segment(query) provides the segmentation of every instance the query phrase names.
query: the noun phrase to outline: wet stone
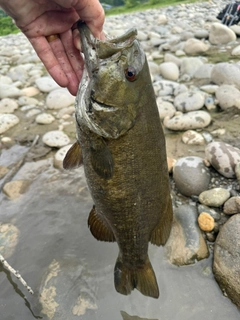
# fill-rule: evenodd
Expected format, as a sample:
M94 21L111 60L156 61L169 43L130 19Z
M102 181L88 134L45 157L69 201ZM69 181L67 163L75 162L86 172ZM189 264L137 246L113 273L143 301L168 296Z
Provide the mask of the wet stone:
M213 271L216 279L218 283L224 294L228 296L237 306L240 310L240 280L239 276L240 264L239 245L240 241L240 214L236 214L229 219L224 225L221 229L216 240L215 245L214 252Z
M176 186L180 193L186 196L199 195L200 193L208 188L210 181L210 173L208 168L204 164L202 158L198 157L187 157L179 158L173 168L173 178L176 184Z
M207 206L200 204L198 206L198 213L201 214L203 212L205 212L209 214L214 220L215 221L219 221L221 219L221 215L220 214L217 210L216 208L216 210L212 208L210 208Z
M35 82L39 90L43 92L49 92L53 90L58 89L60 88L58 84L50 77L41 77L37 79L36 78Z
M2 179L9 171L9 169L5 166L1 166L0 164L0 179Z
M54 167L62 169L63 167L63 161L65 157L66 154L71 147L73 145L69 144L71 145L67 145L59 149L56 153L54 157Z
M201 230L204 231L209 232L213 230L214 228L214 220L211 215L206 212L202 212L198 217L198 224Z
M219 173L227 178L235 178L235 167L238 162L240 162L240 149L237 148L223 142L217 142L215 141L208 144L205 149L205 154L207 159L211 164Z
M30 181L26 180L14 180L16 181L11 181L5 184L3 188L3 192L12 200L14 200L18 198L27 191L28 188L30 184Z
M17 227L12 224L8 223L9 224L1 223L0 224L0 254L6 259L10 257L14 252L16 246L18 242L19 235L19 231Z
M14 126L19 123L19 119L16 115L12 114L0 114L0 134L5 132Z
M230 215L240 213L240 197L238 196L234 196L229 199L224 203L223 212L226 214Z
M190 145L203 145L205 141L203 136L199 133L193 130L189 130L185 132L184 132L182 136L182 139L183 143Z
M174 218L173 225L170 236L165 248L166 248L167 256L170 262L178 266L192 264L197 260L206 259L209 255L208 248L200 230L197 221L197 210L195 206L187 205L182 205L175 210L174 214Z
M229 199L230 195L230 192L227 190L223 188L214 188L209 190L203 191L199 196L199 202L207 206L218 207L224 204L227 199Z

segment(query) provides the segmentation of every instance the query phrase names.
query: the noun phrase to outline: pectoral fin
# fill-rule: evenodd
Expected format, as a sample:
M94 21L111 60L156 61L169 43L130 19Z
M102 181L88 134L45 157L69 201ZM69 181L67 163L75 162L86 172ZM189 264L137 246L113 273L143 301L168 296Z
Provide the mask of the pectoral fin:
M68 151L63 161L63 168L66 169L73 169L78 167L82 165L83 163L82 151L80 145L78 141L76 141L71 147Z
M96 173L101 177L105 179L109 179L112 177L113 173L114 163L111 152L110 151L106 143L103 138L99 138L91 142L91 146L90 150L91 152L90 156L92 166Z
M109 242L113 242L116 240L112 231L103 220L97 213L94 205L89 215L88 221L88 225L92 234L97 240Z

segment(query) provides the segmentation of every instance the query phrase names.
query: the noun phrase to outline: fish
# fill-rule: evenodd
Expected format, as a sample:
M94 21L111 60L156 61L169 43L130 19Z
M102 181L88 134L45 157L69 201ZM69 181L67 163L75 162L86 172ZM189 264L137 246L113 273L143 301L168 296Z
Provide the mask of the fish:
M141 318L137 316L131 316L125 312L124 311L120 311L120 312L122 316L123 320L159 320L157 319L151 319L145 318Z
M87 182L94 204L88 219L88 225L92 234L98 241L117 242L119 249L119 253L114 270L114 282L116 291L124 295L130 294L136 287L143 295L155 298L159 298L159 290L156 277L148 255L148 248L149 242L158 246L165 244L169 236L173 217L169 178L167 164L165 139L159 115L146 56L137 39L137 29L130 29L121 36L113 39L101 40L94 38L87 26L84 22L79 22L78 26L85 63L83 74L76 98L75 109L77 140L66 154L63 164L64 169L71 169L83 165Z

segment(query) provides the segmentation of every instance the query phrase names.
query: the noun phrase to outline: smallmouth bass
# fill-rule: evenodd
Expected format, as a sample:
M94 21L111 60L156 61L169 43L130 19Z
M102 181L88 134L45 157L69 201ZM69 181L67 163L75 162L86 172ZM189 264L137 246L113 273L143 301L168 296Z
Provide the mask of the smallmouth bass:
M169 236L172 222L172 206L166 157L165 140L159 116L146 57L139 43L136 39L137 31L133 28L120 37L114 39L102 41L94 38L84 22L79 22L78 27L81 38L82 48L85 58L85 67L76 100L76 125L78 140L67 153L63 163L64 169L70 169L78 166L83 163L88 186L95 205L89 214L88 224L91 232L96 239L103 241L118 242L119 252L114 271L115 288L119 293L127 295L135 288L147 296L158 298L159 294L158 284L148 256L148 242L161 246L165 244Z

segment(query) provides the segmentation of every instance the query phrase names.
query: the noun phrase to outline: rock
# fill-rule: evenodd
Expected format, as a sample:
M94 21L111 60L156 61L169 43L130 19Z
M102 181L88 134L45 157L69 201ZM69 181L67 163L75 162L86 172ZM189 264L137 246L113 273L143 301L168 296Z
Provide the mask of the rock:
M165 247L167 256L170 262L178 266L192 264L197 260L206 259L209 255L208 248L200 230L197 223L197 212L196 207L188 205L182 205L175 210L174 215L174 219L172 228L170 236L167 242Z
M179 71L178 67L175 63L171 62L165 62L161 64L160 65L160 73L166 80L170 80L175 81L178 79L179 75Z
M38 124L48 124L52 123L55 119L51 114L43 113L42 113L38 115L35 120Z
M40 92L37 88L33 87L28 87L21 90L21 91L24 96L26 96L30 97L38 95Z
M159 75L160 71L159 66L158 64L152 61L148 61L149 69L152 76Z
M193 92L185 92L176 96L174 100L174 105L178 111L185 112L193 111L201 109L204 105L204 97L201 93L197 92L191 93Z
M3 186L3 192L12 200L14 200L18 198L24 193L26 192L30 184L30 181L28 180L15 180L7 183Z
M43 92L49 92L53 90L59 89L60 87L51 77L45 76L40 78L39 78L35 80L35 82L39 90Z
M225 110L232 107L236 107L240 109L240 91L236 88L231 85L220 85L216 92L216 97L218 101L221 108L221 109Z
M210 208L207 206L200 204L198 206L198 213L200 214L204 212L208 213L214 220L216 222L217 222L221 219L221 215L220 214L217 210L217 209Z
M189 130L185 132L184 132L182 136L182 139L183 143L190 145L203 145L204 143L204 137L199 133L193 130Z
M70 140L66 134L61 131L55 130L57 131L50 131L44 134L42 138L43 142L47 145L51 147L55 147L59 148L64 146L68 144L69 144Z
M219 85L225 84L230 85L234 85L236 88L240 90L240 66L236 64L224 63L218 63L213 67L211 75L211 81L216 84Z
M200 87L201 90L207 92L205 93L214 94L219 87L218 85L205 85Z
M227 178L235 178L235 167L238 162L240 162L240 149L234 147L230 145L220 141L221 142L213 141L206 146L205 150L205 154L207 159L211 164L219 173Z
M212 70L214 66L213 64L203 64L205 65L201 65L195 72L193 76L196 79L204 79L209 81L210 82Z
M184 47L184 51L189 55L195 55L200 54L205 52L209 49L209 45L207 44L206 44L200 40L198 40L193 38L186 40Z
M0 114L0 134L5 132L11 128L12 127L19 123L19 120L17 116L12 114Z
M240 186L240 162L238 162L235 167L235 173L239 184Z
M194 37L198 39L205 39L209 37L209 33L208 31L204 29L199 29L201 30L196 30L194 33Z
M173 178L176 184L176 186L180 193L186 196L199 195L200 193L208 188L210 180L210 173L208 168L203 164L203 159L199 157L190 156L188 157L179 158L173 168Z
M137 39L140 41L144 41L148 40L148 34L147 33L140 30L138 30Z
M9 98L16 98L22 95L22 93L19 89L12 85L6 84L0 84L0 99Z
M27 96L22 96L18 98L18 103L20 106L24 106L28 105L37 106L39 103L39 101L35 98Z
M59 149L56 153L54 157L54 167L59 168L57 169L62 169L63 167L63 161L65 157L66 154L71 147L73 145L69 144L71 145L67 145Z
M187 93L188 91L188 90L187 86L183 84L179 84L179 85L175 87L177 88L175 88L173 93L175 97L182 93Z
M226 44L228 43L236 40L236 34L229 28L221 23L215 22L216 23L212 23L209 34L209 40L211 44L217 45L222 44Z
M164 25L168 23L168 19L166 15L162 14L159 14L161 15L158 15L157 24L160 25Z
M226 214L230 215L240 213L240 197L238 196L234 196L229 199L224 203L223 212Z
M6 259L10 257L14 252L16 246L18 242L19 237L19 233L20 233L18 228L12 224L8 223L0 223L0 254Z
M237 24L230 26L230 28L234 33L235 31L235 34L239 36L240 34L240 26Z
M236 214L229 219L221 229L218 235L217 239L215 243L214 252L213 271L216 279L218 283L224 294L230 298L237 306L240 310L240 288L239 281L240 259L239 251L240 235L239 231L240 229L240 214Z
M158 97L156 100L160 117L162 119L163 119L167 116L171 117L175 114L176 110L172 103L165 101L163 101L161 97Z
M26 117L29 118L35 116L41 112L39 109L34 108L30 110L26 113Z
M179 130L183 130L185 131L191 129L200 129L206 127L210 124L211 120L211 116L207 112L203 111L199 110L201 111L193 111L183 114L175 115L175 116L171 118L167 116L164 120L164 126L169 129L178 131Z
M164 56L164 61L167 62L171 62L175 64L179 67L180 67L181 63L181 59L178 58L174 55L170 53L166 53Z
M212 96L209 96L205 98L204 104L208 111L212 110L216 110L217 106L216 108L215 102Z
M193 77L195 73L198 69L199 67L203 65L203 63L201 59L194 57L189 57L187 58L183 58L182 61L180 69L180 74L182 75L186 74L190 76L191 77Z
M201 230L204 231L209 232L213 230L214 228L214 220L211 216L211 215L205 212L202 212L198 217L198 224Z
M175 159L168 157L167 157L168 171L170 174L172 172L173 168L174 164L175 166L176 160Z
M240 45L239 45L233 49L231 53L231 55L236 56L240 55Z
M0 101L0 113L5 113L5 114L9 113L13 113L18 107L18 102L17 104L16 100L8 98L5 98Z
M9 171L8 167L0 165L0 181Z
M56 117L59 119L62 118L67 115L74 115L75 109L75 107L74 106L70 106L70 107L63 108L60 110L58 112Z
M70 106L70 105L75 103L75 97L69 93L67 89L65 88L60 88L62 89L57 89L50 92L47 96L46 100L46 104L49 109L59 109Z
M171 81L166 80L163 80L155 82L154 87L157 92L158 97L159 96L163 96L172 95L174 91L179 85L178 83Z
M212 188L214 189L207 190L200 193L199 198L199 202L207 206L214 207L218 207L224 204L224 203L230 196L230 192L227 190L223 188Z

